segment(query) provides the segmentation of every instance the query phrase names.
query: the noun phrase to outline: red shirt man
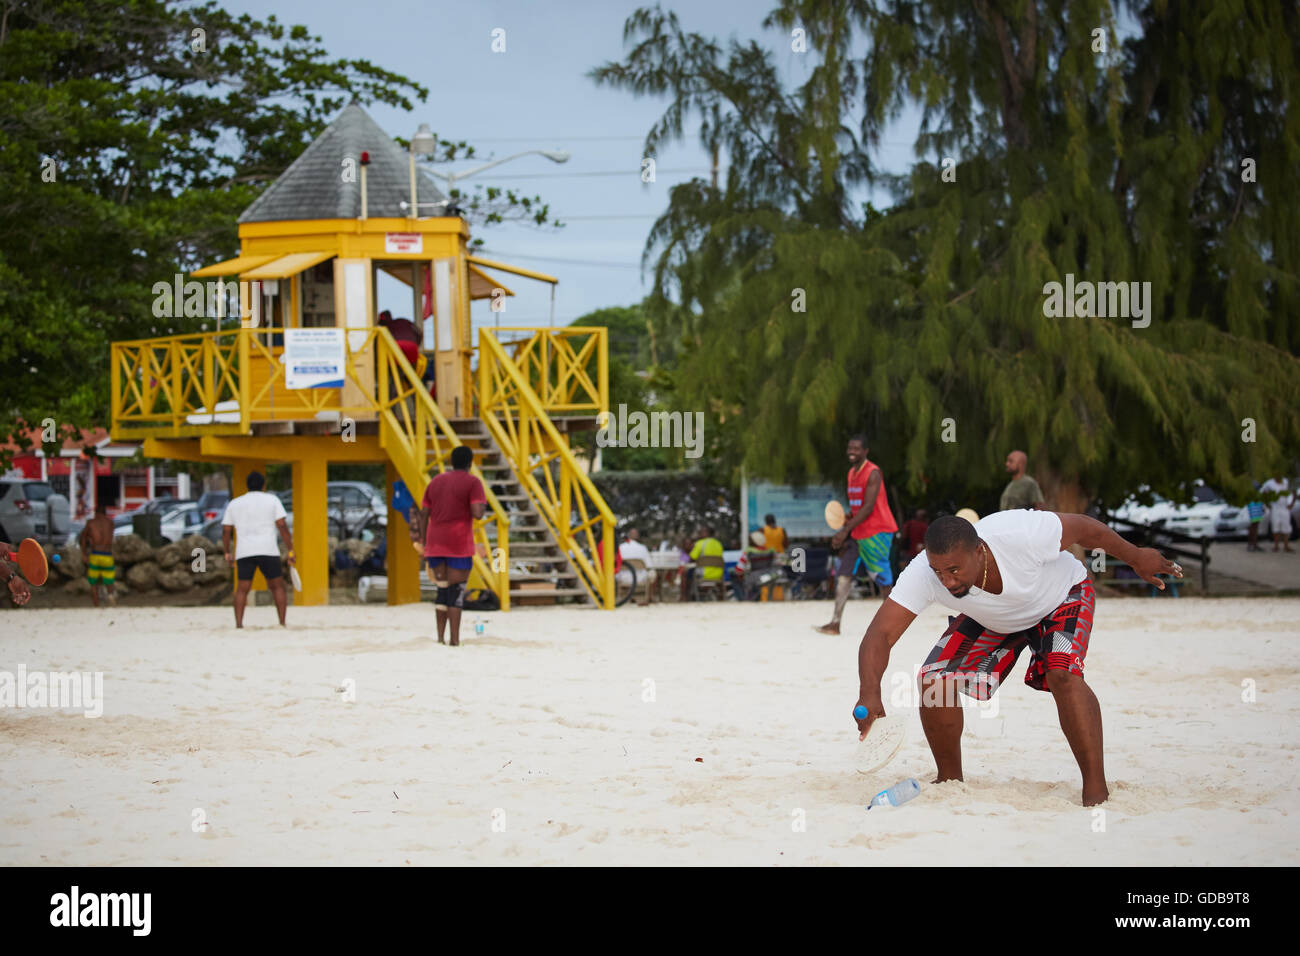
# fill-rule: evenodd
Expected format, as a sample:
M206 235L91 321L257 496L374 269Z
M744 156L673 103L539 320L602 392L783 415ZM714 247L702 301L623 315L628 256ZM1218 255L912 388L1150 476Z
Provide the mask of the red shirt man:
M881 470L867 458L868 449L865 435L851 436L845 449L850 468L847 480L849 511L845 525L831 538L831 550L838 554L835 605L831 622L814 629L823 634L839 634L841 618L859 568L864 569L879 589L883 597L888 596L893 580L890 553L893 538L897 525L888 503Z
M451 455L452 469L434 477L425 489L417 519L424 543L423 555L438 588L436 603L439 643L443 643L446 624L451 623L451 646L459 646L459 629L465 589L474 557L473 522L483 516L486 504L485 492L481 481L469 471L473 461L472 449L462 445L453 449Z

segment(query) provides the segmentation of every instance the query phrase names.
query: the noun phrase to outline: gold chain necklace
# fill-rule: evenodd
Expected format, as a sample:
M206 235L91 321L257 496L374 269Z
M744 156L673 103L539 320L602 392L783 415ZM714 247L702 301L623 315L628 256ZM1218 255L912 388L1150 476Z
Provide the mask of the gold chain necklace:
M983 575L980 587L981 591L985 591L985 585L987 580L988 558L987 546L981 541L981 548L984 553L984 568Z

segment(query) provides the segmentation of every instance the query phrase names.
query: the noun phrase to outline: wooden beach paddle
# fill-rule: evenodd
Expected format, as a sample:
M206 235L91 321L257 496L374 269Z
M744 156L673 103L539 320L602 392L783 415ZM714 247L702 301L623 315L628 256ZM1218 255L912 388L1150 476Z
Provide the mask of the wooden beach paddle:
M827 524L833 531L839 531L844 525L847 519L845 511L839 501L833 500L826 504L824 511L824 517Z
M15 561L18 565L20 572L30 585L38 587L44 585L48 578L48 559L42 547L35 539L27 538L20 543L17 552L6 551L5 556L8 560Z

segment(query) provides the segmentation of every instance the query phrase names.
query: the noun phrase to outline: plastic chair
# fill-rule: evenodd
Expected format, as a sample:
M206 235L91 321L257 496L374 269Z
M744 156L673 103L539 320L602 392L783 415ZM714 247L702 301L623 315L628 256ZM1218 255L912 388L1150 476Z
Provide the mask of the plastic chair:
M712 568L725 569L725 562L723 556L701 555L696 562L696 571L693 588L695 600L703 600L706 595L713 600L721 600L725 598L725 578L706 579L703 573L705 569Z

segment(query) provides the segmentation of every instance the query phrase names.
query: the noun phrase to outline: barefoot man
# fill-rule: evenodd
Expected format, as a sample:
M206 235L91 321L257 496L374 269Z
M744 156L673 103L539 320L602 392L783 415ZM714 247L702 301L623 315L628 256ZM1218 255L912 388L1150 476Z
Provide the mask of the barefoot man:
M292 537L287 525L287 514L279 497L264 491L265 478L260 472L251 472L247 478L247 493L234 498L227 504L222 521L223 545L226 561L237 566L237 585L234 597L235 628L241 628L245 609L256 571L261 571L272 594L281 626L286 626L287 592L276 537L277 530L284 544L289 566L295 565ZM234 540L234 549L232 554L232 533Z
M415 515L417 533L425 544L423 554L438 589L435 603L438 641L445 644L446 625L450 624L450 646L458 646L460 626L465 592L474 553L473 522L483 516L487 504L482 482L470 472L474 454L469 447L462 445L452 449L450 460L452 468L434 477L427 486L419 509Z
M868 448L865 436L858 434L849 439L846 452L850 467L847 483L850 512L844 525L831 539L831 551L840 555L837 568L836 595L832 621L815 629L818 633L840 635L840 622L859 565L870 575L884 597L888 597L893 582L890 553L894 533L899 529L888 504L882 473L879 467L867 459Z
M114 525L107 515L104 503L97 503L94 515L86 524L79 538L80 548L86 567L86 573L93 606L100 609L100 591L102 587L107 605L116 607L115 574L115 563L113 553Z
M1102 723L1099 702L1082 677L1092 624L1095 596L1084 567L1067 549L1076 543L1089 550L1097 548L1129 564L1142 579L1164 589L1158 573L1182 577L1182 569L1151 548L1136 548L1099 521L1083 515L1027 510L991 514L975 526L956 516L941 516L930 525L925 537L926 550L908 565L868 628L859 649L860 705L867 707L868 717L857 721L861 740L883 711L881 684L891 649L918 614L934 601L958 612L931 651L919 674L922 725L937 766L937 782L963 779L960 742L964 716L956 693L987 701L1007 677L1024 647L1032 652L1024 682L1032 688L1054 695L1061 727L1082 773L1084 806L1098 805L1109 797L1103 768Z

